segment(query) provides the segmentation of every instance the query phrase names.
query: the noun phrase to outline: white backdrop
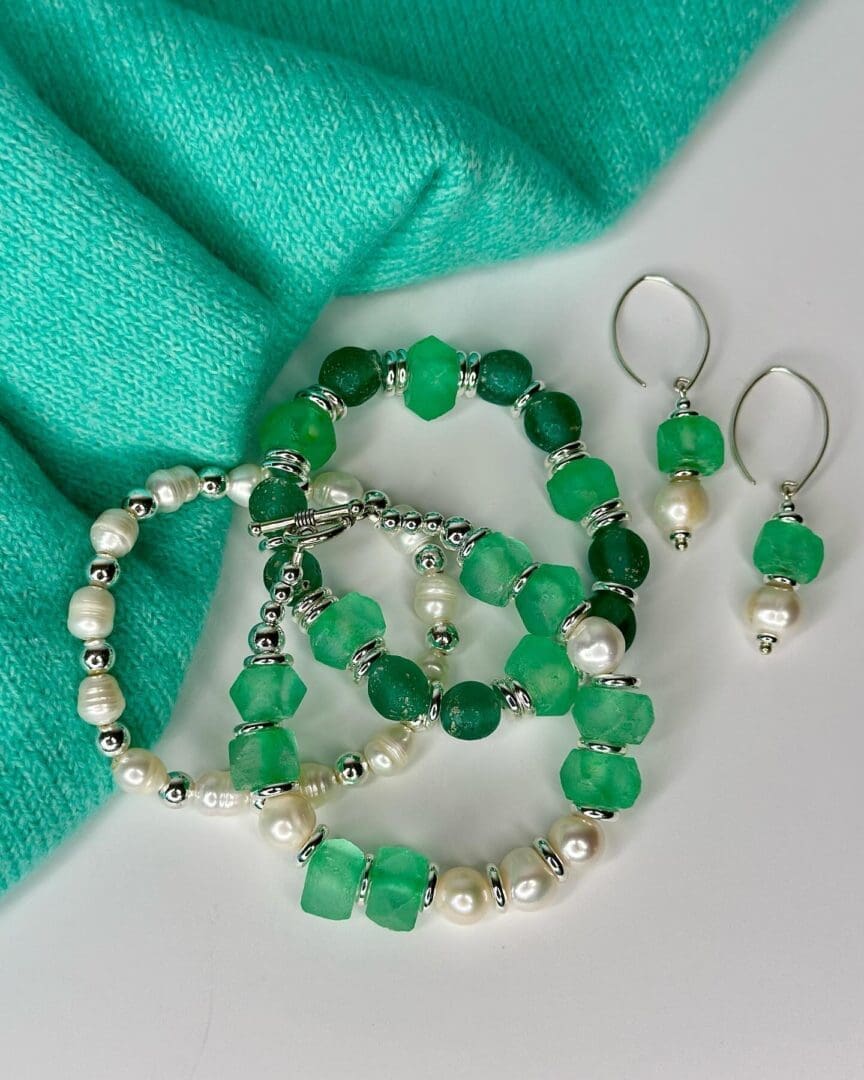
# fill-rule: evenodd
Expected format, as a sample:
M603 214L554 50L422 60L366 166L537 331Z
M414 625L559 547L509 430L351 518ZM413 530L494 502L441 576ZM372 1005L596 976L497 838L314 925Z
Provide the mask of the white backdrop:
M639 753L645 791L636 808L608 830L610 850L541 914L510 914L464 930L431 916L413 935L389 935L361 917L339 925L311 919L297 909L302 876L260 844L248 819L217 822L120 797L3 903L4 959L0 976L0 1041L4 1074L75 1079L261 1076L548 1078L856 1078L864 1075L861 813L864 749L857 681L864 575L861 562L861 254L864 249L861 46L864 8L853 0L806 6L761 54L639 205L604 239L578 250L456 277L400 292L332 303L275 388L286 394L314 379L321 357L340 344L402 345L432 331L463 348L516 347L532 357L538 375L581 401L591 448L614 464L636 524L650 542L655 571L642 592L639 638L627 661L656 700L657 726ZM679 277L704 301L717 346L693 402L725 426L744 381L771 362L792 363L816 377L830 403L835 434L824 467L799 502L828 549L823 576L804 593L801 631L767 661L756 653L742 628L741 603L758 578L748 556L758 526L775 508L770 487L748 487L732 464L708 483L715 518L685 556L666 548L648 518L658 476L651 453L654 431L673 400L660 382L677 374L691 328L669 296L648 293L630 309L628 343L645 349L650 391L629 383L610 356L608 319L617 296L630 279L652 269ZM556 768L576 737L567 717L505 724L493 740L465 745L433 732L415 769L323 809L320 816L363 846L408 842L444 865L493 859L544 830L562 808ZM466 400L442 422L425 426L394 401L371 403L341 426L338 462L398 500L464 514L526 539L539 559L582 562L586 545L545 504L540 461L505 412ZM171 766L195 772L222 762L233 716L226 692L244 654L243 640L260 604L260 558L237 516L209 623L161 751ZM335 588L367 590L383 599L394 650L420 653L420 630L409 609L410 574L379 536L359 531L321 556ZM297 726L307 755L328 760L377 727L362 693L311 661L304 641L292 648L310 693ZM806 396L778 379L747 414L747 444L763 477L798 470L819 438ZM521 630L515 614L466 606L456 677L489 676L501 665ZM665 343L649 350L642 330Z

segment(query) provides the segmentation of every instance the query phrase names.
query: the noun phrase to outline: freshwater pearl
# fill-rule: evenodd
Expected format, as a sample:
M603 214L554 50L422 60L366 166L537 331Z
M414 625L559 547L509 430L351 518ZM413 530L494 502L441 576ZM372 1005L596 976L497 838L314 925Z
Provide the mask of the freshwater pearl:
M190 467L179 465L170 468L157 470L148 477L145 485L155 497L160 512L165 513L174 512L181 508L185 503L193 500L199 492L199 477Z
M212 770L204 773L196 780L194 788L197 808L203 814L209 816L224 816L238 813L248 805L249 793L235 790L229 772L220 770Z
M415 584L414 611L418 618L426 624L433 624L454 621L459 609L460 589L456 581L445 573L437 573L428 576L418 577Z
M749 596L746 606L746 618L754 634L770 634L778 638L796 623L800 615L800 602L794 587L775 584L763 584Z
M98 673L84 677L79 686L77 704L78 715L88 723L100 726L110 725L122 715L125 708L125 698L115 677L109 673Z
M442 683L446 681L448 670L447 657L434 650L430 650L417 662L430 681Z
M227 492L228 498L237 505L247 507L253 490L263 479L263 470L259 465L252 463L244 463L229 471Z
M461 925L468 925L481 920L491 906L492 899L490 886L485 876L472 867L454 867L444 872L439 878L435 894L435 907L450 922Z
M374 773L380 776L389 776L404 769L408 763L414 740L414 736L411 730L401 724L392 723L389 727L380 731L365 744L363 753Z
M316 814L310 802L300 792L290 792L267 798L259 815L259 833L273 847L296 854L303 848L316 826Z
M157 792L167 781L168 777L166 768L161 759L151 752L140 748L131 748L112 761L112 769L117 786L129 793L149 794Z
M316 762L306 762L301 765L299 781L301 792L313 807L318 807L328 800L339 788L335 771L331 766Z
M568 655L573 665L578 671L591 675L613 673L617 668L625 655L625 642L621 631L613 624L599 616L588 616L579 623L567 638L566 647Z
M364 489L359 480L347 472L336 470L318 473L312 482L310 493L310 501L322 507L341 505L361 499L364 493Z
M90 540L95 552L114 556L120 558L129 553L137 540L139 532L138 520L124 509L110 509L101 513L90 528Z
M499 870L501 880L509 901L515 908L522 910L532 910L542 906L547 901L557 885L556 879L543 860L533 847L523 846L512 850L500 861Z
M98 586L87 585L78 589L71 596L68 609L67 628L72 635L82 640L106 638L113 630L115 611L115 603L113 595L105 589Z
M597 823L579 814L565 815L556 820L549 830L547 838L552 848L565 863L572 866L585 862L601 853L604 845L604 835Z
M670 480L658 493L654 505L654 518L664 535L670 536L676 532L692 533L707 520L709 512L709 500L704 488L698 478Z

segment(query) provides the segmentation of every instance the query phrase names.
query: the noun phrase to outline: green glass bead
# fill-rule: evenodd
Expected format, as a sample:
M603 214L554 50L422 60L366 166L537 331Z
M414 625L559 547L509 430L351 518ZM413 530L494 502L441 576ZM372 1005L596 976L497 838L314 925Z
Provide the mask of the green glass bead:
M499 725L501 713L501 702L497 692L491 687L481 682L467 681L453 685L443 696L441 708L441 726L447 733L456 738L464 740L477 740L491 735Z
M344 920L350 918L356 902L365 867L365 853L348 840L337 838L323 840L308 863L301 900L301 909L307 913L331 920Z
M481 399L496 405L512 405L531 382L533 376L531 364L525 356L518 352L506 349L493 351L482 356L479 363L477 394Z
M550 452L568 443L579 440L582 427L582 418L580 410L574 399L565 393L554 391L541 391L532 397L523 411L524 430L530 441L542 450Z
M461 585L472 597L494 606L505 606L511 600L513 583L533 561L529 549L520 541L498 532L493 532L479 538L463 565L460 576Z
M352 591L325 609L310 625L308 635L312 653L319 662L338 669L345 669L356 651L364 644L383 635L386 628L380 606L371 598Z
M453 408L457 397L460 374L460 365L457 350L434 336L429 336L411 346L407 353L407 381L404 397L407 408L423 419L432 420L444 414Z
M595 535L588 550L588 561L592 572L597 580L615 582L635 589L639 587L647 577L650 567L650 555L644 540L635 532L621 525L614 524L603 527Z
M323 580L321 568L315 556L308 551L303 551L301 562L302 579L294 589L291 606L299 600L304 594L320 588ZM264 567L263 579L268 592L272 589L273 585L280 581L283 569L292 562L295 550L288 545L283 545L271 555Z
M580 748L571 751L561 767L560 776L561 785L566 798L578 807L612 811L631 807L641 791L641 779L636 761L631 757Z
M426 713L429 706L431 691L429 679L418 665L409 659L400 656L384 655L372 665L367 678L367 689L370 702L377 712L388 719L395 721L415 720Z
M530 633L541 636L553 636L557 634L564 619L585 598L581 577L573 567L549 564L540 564L516 596L515 604L526 630Z
M724 438L719 425L708 417L697 414L681 414L665 420L657 429L657 458L660 471L670 474L680 470L694 470L705 477L721 469L724 462Z
M577 690L573 705L572 714L583 740L617 746L642 743L654 723L654 713L652 701L647 695L628 689L593 685L589 683Z
M374 858L369 877L369 889L365 907L366 913L371 920L384 928L396 931L409 931L413 929L422 906L427 885L429 862L425 857L409 848L395 846L380 848Z
M307 459L312 469L321 468L336 450L336 443L333 421L325 410L305 399L300 398L278 405L265 417L259 429L260 444L263 453L278 449L287 449L295 451Z
M547 489L553 506L558 514L570 520L580 522L593 509L603 503L618 498L619 492L613 471L608 464L600 459L586 456L567 463L547 481Z
M291 664L272 664L260 665L254 664L241 670L230 689L230 696L244 723L255 723L272 722L293 716L305 696L306 686Z
M604 590L599 590L590 596L591 614L605 619L618 627L624 638L625 648L629 649L635 639L637 628L637 622L633 606L628 601L612 592Z
M319 375L319 382L333 391L351 408L360 405L375 395L382 385L381 370L378 353L358 347L347 346L339 349L329 354L322 363Z
M295 737L291 730L280 727L271 727L236 736L229 742L229 766L233 786L237 791L250 790L254 791L276 784L298 782L300 773L300 761Z
M759 533L754 549L753 557L756 567L762 574L788 577L798 583L804 584L812 581L819 575L824 559L824 544L822 539L804 524L793 521L785 521L775 518L766 522Z
M505 665L505 674L520 683L530 695L537 715L563 715L571 708L579 683L578 676L567 655L565 647L548 637L541 637L529 634L524 636L510 655Z
M306 497L296 483L284 477L273 477L262 480L252 491L249 502L249 510L252 520L256 522L264 522L292 516L307 506Z

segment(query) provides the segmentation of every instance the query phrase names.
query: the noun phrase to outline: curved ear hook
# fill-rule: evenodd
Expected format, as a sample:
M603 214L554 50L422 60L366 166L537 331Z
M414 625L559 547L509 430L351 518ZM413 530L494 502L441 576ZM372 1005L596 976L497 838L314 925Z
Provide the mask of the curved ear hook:
M624 358L618 334L618 326L623 306L630 295L642 284L647 282L664 284L686 297L690 301L698 316L704 331L705 339L704 349L694 374L689 377L677 377L673 385L675 390L683 394L691 389L704 369L709 354L711 343L711 334L706 315L700 304L688 289L664 276L656 274L646 274L633 281L622 294L616 305L612 319L612 343L616 358L625 372L643 388L647 388L647 384L628 364Z
M743 390L736 404L732 417L730 442L734 458L746 479L752 484L758 483L744 463L737 441L737 432L741 409L747 397L759 382L772 374L786 374L798 380L812 392L819 406L823 421L823 437L817 457L810 468L799 481L784 481L779 485L781 494L785 497L791 496L799 492L815 472L823 459L828 445L830 433L830 416L827 404L820 390L810 379L799 372L782 365L774 365L761 372Z

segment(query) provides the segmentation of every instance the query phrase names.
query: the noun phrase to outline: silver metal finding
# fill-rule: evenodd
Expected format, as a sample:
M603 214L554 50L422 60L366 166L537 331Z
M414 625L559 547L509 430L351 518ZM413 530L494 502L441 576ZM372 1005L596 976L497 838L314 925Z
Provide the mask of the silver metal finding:
M579 624L591 613L590 601L586 600L579 603L563 620L558 636L562 639L568 638Z
M251 792L251 796L250 801L253 808L260 811L268 799L292 792L298 790L298 784L294 782L284 782L270 785L269 785Z
M499 870L496 864L489 863L486 868L486 872L490 887L493 899L499 911L503 911L507 905L507 899L506 892L503 886Z
M511 586L511 595L514 599L522 591L530 578L539 568L540 563L532 563L514 580Z
M535 712L533 701L528 691L515 679L508 677L493 680L492 686L499 694L504 704L513 716L517 718L522 718L534 716Z
M302 491L307 492L309 488L310 464L304 456L291 449L274 449L267 453L262 462L263 469L269 474L283 474L295 480Z
M463 540L457 552L457 560L461 566L470 556L479 540L490 534L490 529L483 527L479 527L471 530Z
M512 415L516 418L520 418L530 400L537 394L541 392L545 389L545 383L539 380L536 380L529 384L519 397L516 399L511 408Z
M244 660L244 667L259 666L269 666L290 664L294 661L290 655L277 652L278 653L265 653L247 656Z
M621 500L617 498L603 503L592 509L588 515L582 519L581 525L592 539L599 529L612 524L628 522L629 514Z
M294 606L292 610L292 615L299 629L305 633L322 612L336 602L336 598L328 587L323 586L304 595Z
M420 731L430 728L436 724L440 718L441 706L444 691L442 683L433 680L430 685L431 690L429 703L425 712L413 719L402 721L405 727L413 731Z
M690 291L683 286L662 275L656 274L645 274L633 281L626 289L617 302L612 319L612 344L615 357L627 375L643 388L647 388L647 384L628 364L624 358L620 342L618 328L622 309L629 296L643 283L657 283L665 285L678 292L689 300L697 314L704 331L705 341L703 351L694 373L690 376L678 376L673 383L673 388L683 398L694 385L704 369L711 348L711 332L704 310Z
M480 354L474 350L467 354L460 351L458 355L460 368L458 388L458 394L470 399L476 395L479 374Z
M343 418L347 412L347 407L341 397L329 388L315 384L297 392L294 398L309 401L327 413L334 422Z
M614 744L594 741L582 741L582 746L587 749L600 753L619 756L626 754L626 747Z
M545 460L545 465L550 477L552 476L567 464L573 461L587 456L586 444L580 440L567 443L549 453Z
M407 383L408 372L407 367L407 353L405 349L387 350L383 355L382 360L384 368L384 391L386 395L392 396L404 393Z
M276 539L278 546L287 543L302 551L333 538L352 526L367 515L365 503L358 499L346 503L318 509L303 509L292 515L263 522L250 522L247 528L250 535L264 540L268 547L267 538Z
M236 737L255 733L262 730L273 728L279 726L279 722L275 720L269 720L265 721L246 722L242 722L234 726L233 733Z
M433 905L439 877L439 868L435 863L430 863L427 878L426 888L424 894L422 906L423 911L428 910Z
M296 861L299 866L305 866L315 853L320 845L326 840L328 833L328 827L323 824L318 826L304 846L296 856Z
M612 593L622 598L634 607L638 604L638 595L634 589L616 582L600 581L595 581L592 587L593 592L599 591Z
M619 815L618 811L602 809L590 807L577 806L576 809L584 816L592 820L608 822L614 821L618 819Z
M636 676L617 674L605 674L603 675L594 675L590 677L590 684L598 686L617 689L638 688L641 686L641 679Z
M735 406L732 418L730 439L733 456L743 475L754 486L757 482L743 461L738 442L738 428L742 406L750 392L764 379L772 374L785 374L796 379L812 392L818 404L823 419L823 436L818 453L812 465L800 480L785 480L779 483L778 487L782 497L789 506L789 513L794 515L794 506L790 499L799 492L814 474L824 458L830 437L830 414L826 400L816 385L806 376L784 365L773 365L760 373L744 388Z
M374 861L374 855L366 853L365 858L364 868L362 873L355 905L360 908L364 908L369 892L371 872Z
M566 866L545 837L539 837L533 841L532 845L535 850L540 856L548 868L558 881L562 881L566 878L567 874Z
M377 637L360 646L352 656L348 666L355 682L359 683L367 676L372 665L387 652L383 638Z

